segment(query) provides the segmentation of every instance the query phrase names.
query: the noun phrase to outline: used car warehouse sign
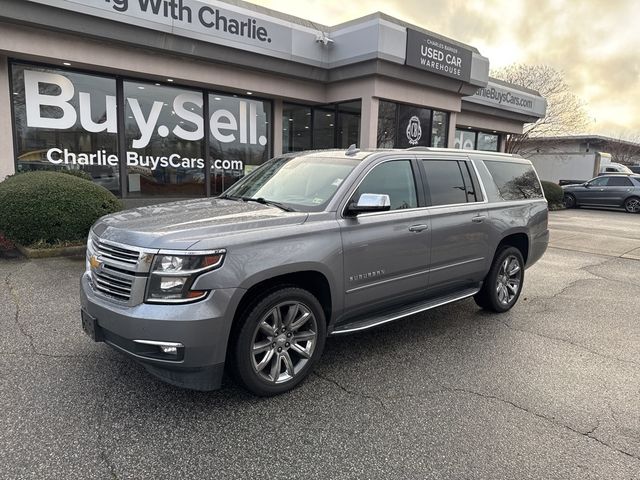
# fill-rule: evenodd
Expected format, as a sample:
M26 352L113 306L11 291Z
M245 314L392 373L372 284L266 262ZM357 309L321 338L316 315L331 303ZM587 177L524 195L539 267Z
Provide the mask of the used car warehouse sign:
M471 50L412 29L407 29L407 40L406 65L407 65L441 75L467 82L470 80L472 58L472 54Z
M291 53L292 28L284 23L278 23L263 15L238 6L220 2L205 2L194 0L30 0L35 2L97 16L182 36L215 43L229 44L236 47L238 42L246 46L284 53Z

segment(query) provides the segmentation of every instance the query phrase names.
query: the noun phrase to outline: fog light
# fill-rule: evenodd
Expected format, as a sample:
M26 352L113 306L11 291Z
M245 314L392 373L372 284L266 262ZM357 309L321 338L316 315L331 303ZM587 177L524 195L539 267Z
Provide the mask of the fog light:
M176 355L177 355L177 347L175 346L171 346L161 345L160 347L163 353L167 354Z
M149 356L153 357L156 356L167 355L175 357L175 360L180 360L184 353L184 346L182 343L174 342L169 342L149 340L134 340L134 343L140 344L143 346L151 346L151 351L148 347L144 350L138 350L137 353L145 356Z

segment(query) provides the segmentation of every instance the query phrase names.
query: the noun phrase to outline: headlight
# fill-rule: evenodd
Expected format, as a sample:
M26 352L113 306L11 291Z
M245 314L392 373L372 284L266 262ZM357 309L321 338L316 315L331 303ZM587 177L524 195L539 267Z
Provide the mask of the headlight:
M199 252L174 254L170 252L161 252L154 257L146 295L146 301L152 303L182 303L201 299L208 294L209 290L191 290L191 287L200 274L221 267L226 251L220 250L208 252Z

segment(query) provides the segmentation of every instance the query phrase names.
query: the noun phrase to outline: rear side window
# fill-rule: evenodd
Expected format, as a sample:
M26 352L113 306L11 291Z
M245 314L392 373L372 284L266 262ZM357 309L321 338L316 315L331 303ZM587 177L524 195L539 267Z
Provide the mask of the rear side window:
M496 185L501 195L504 200L516 200L536 198L543 198L543 194L542 189L534 170L532 166L527 164L485 160L484 163L491 174Z
M452 205L471 202L475 202L481 200L481 196L477 189L470 170L467 162L454 160L427 160L423 160L432 206L445 205Z
M632 183L630 179L625 177L609 177L608 179L607 186L632 186Z

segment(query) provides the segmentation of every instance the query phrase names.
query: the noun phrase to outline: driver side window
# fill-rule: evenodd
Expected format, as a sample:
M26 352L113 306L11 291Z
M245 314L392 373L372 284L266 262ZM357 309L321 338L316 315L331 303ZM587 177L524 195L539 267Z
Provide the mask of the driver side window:
M389 194L391 206L390 210L395 210L413 208L417 208L417 199L416 188L412 166L410 160L396 160L383 163L375 167L370 171L354 193L353 201L357 202L361 194L367 193L376 194Z
M589 186L599 187L606 186L607 184L608 178L606 177L601 177L597 178L592 180L593 181L588 182Z

